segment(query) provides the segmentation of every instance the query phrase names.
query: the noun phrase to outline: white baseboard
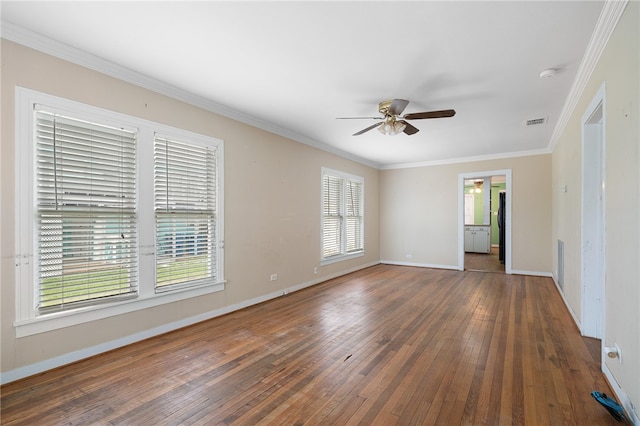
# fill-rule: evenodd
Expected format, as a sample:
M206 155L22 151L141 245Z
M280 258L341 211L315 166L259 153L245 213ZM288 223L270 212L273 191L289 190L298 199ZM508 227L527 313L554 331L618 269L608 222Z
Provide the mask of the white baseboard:
M459 267L456 265L449 265L429 264L413 262L396 261L386 260L381 260L380 263L385 264L403 266L425 267L426 268L442 269L459 270Z
M430 264L414 262L397 261L387 260L381 260L380 263L385 264L404 266L410 266L432 268L438 269L461 270L458 265L450 265ZM553 277L553 274L549 272L532 271L520 270L515 270L511 269L511 274L520 275L536 276L547 277Z
M625 411L625 414L628 420L632 422L633 425L640 425L640 418L633 404L628 396L619 385L612 374L607 365L603 363L602 370L607 380L613 391L618 402L622 406Z
M370 263L329 275L324 276L283 289L279 290L254 298L201 314L173 322L117 339L90 347L71 352L39 362L14 369L0 374L0 384L5 384L40 373L121 347L152 337L182 328L200 322L220 316L291 293L355 271L379 264L379 261Z
M532 271L522 270L518 270L512 269L511 272L512 274L519 275L537 276L546 277L553 277L553 274L549 272Z
M552 274L552 278L555 284L558 291L561 296L564 303L578 329L581 333L582 328L581 327L581 323L576 314L569 303L568 302L563 291L560 287L557 280L555 275Z
M619 385L605 363L602 363L602 371L607 381L615 394L615 397L623 407L626 415L633 425L640 425L640 420L631 401L627 395ZM566 307L574 321L578 329L581 333L581 324L575 313L567 301L563 292L559 285L555 275L552 275L553 280L561 296Z

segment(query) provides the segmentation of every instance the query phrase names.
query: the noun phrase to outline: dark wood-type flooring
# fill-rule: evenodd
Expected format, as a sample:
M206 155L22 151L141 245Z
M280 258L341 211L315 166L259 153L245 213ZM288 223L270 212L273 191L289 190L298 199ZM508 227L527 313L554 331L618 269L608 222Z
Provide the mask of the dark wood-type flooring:
M219 425L460 425L606 425L618 423L589 396L592 389L611 393L600 371L596 340L581 338L550 278L379 265L252 307L3 386L1 400L2 425L24 425Z
M470 271L480 271L501 273L505 273L505 265L499 261L498 247L491 247L491 253L465 253L464 262L464 269Z

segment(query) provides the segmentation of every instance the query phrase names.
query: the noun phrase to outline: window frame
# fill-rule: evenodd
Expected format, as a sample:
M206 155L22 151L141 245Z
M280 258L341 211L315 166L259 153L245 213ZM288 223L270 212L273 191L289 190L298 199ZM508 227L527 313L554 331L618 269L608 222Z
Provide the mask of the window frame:
M15 185L15 300L16 312L14 326L18 338L110 317L224 290L224 146L222 140L55 96L16 86L15 147L16 180ZM137 297L126 300L95 304L74 309L40 314L37 309L38 271L37 192L35 188L36 173L34 113L36 107L80 119L116 127L135 129L137 133L137 173L136 204L138 235L138 292ZM216 181L216 218L217 238L215 244L215 252L217 272L215 281L185 288L178 288L160 292L155 291L155 223L153 202L154 168L153 158L154 136L157 132L174 138L214 146L217 152Z
M320 265L326 265L355 258L364 256L365 248L364 228L365 216L365 182L363 177L325 167L321 167L321 181L320 188L321 198L320 214L321 218L320 235ZM331 176L341 180L342 186L340 213L341 217L341 224L340 253L325 257L324 254L324 203L325 199L324 186L325 176ZM347 238L346 203L348 181L356 182L361 185L360 212L361 219L360 223L361 249L350 252L346 252Z

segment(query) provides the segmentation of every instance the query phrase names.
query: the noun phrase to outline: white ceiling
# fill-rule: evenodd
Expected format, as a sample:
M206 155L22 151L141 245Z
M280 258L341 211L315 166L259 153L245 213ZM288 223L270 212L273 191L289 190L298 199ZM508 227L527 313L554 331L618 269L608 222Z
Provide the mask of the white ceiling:
M368 164L381 167L547 152L558 120L601 11L604 1L512 1L336 2L218 2L2 2L2 20L9 26L47 37L192 94L226 114L311 144L355 157ZM411 121L421 131L414 135L384 136L374 130L356 137L350 135L376 122L372 120L336 120L336 117L376 116L379 101L399 97L411 101L404 113L454 108L458 114L450 118ZM547 117L547 124L525 127L524 120ZM539 78L540 71L551 68L559 70L554 78Z

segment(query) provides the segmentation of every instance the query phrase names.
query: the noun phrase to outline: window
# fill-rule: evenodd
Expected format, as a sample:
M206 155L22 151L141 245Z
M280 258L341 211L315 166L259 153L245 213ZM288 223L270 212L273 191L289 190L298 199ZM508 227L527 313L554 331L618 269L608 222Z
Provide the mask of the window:
M363 225L363 210L364 180L360 177L337 171L323 168L322 175L322 263L329 263L363 255L364 250Z
M115 128L79 120L42 110L35 110L36 170L38 277L37 308L39 313L71 309L116 298L136 296L137 290L137 264L136 259L137 239L135 199L136 175L136 132Z
M216 179L216 151L210 147L181 142L156 135L154 152L155 186L156 258L156 289L164 289L182 285L192 285L207 279L215 279L216 268L213 244L216 238L215 229L216 199L215 195Z
M19 337L210 293L224 289L223 232L223 142L216 139L17 87L16 142L16 333Z

